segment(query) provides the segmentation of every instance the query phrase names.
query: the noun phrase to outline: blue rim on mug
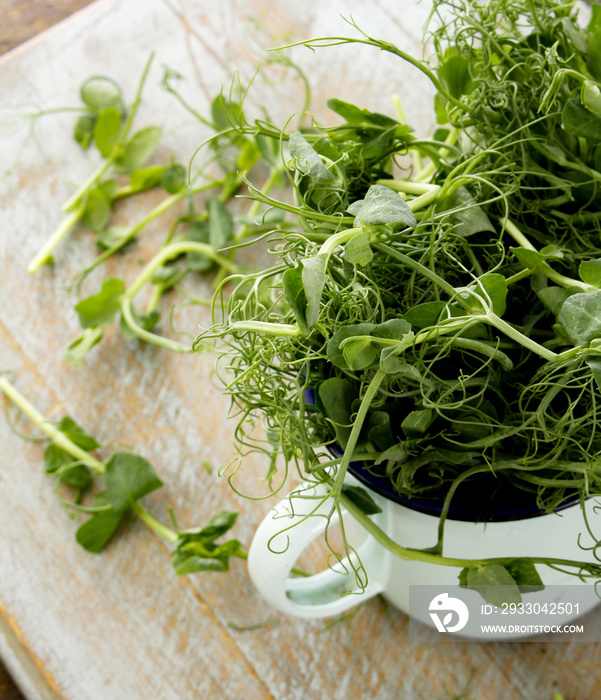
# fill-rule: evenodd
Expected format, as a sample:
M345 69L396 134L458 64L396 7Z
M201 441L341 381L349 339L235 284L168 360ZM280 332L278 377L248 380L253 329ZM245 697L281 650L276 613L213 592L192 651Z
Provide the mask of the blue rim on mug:
M508 485L507 489L508 493L499 498L504 504L495 503L492 508L485 508L486 499L482 499L482 493L469 493L482 487L482 482L466 482L459 486L447 513L447 519L470 522L498 522L520 520L538 517L548 512L536 503L534 494L516 489ZM441 515L443 504L441 500L415 497L411 498L400 495L394 488L390 479L370 472L361 462L351 462L347 470L362 484L379 495L412 510L436 517ZM579 502L579 494L574 494L555 507L553 512L558 512ZM333 457L340 457L344 453L339 445L331 444L326 447ZM305 403L315 405L314 389L306 389L304 393Z

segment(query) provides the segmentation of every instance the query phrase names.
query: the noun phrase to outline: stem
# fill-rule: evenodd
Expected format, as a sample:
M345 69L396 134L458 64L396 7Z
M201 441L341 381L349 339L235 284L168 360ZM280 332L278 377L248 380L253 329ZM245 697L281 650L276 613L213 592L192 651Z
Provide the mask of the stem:
M120 137L119 143L122 144L127 137L131 128L141 100L142 93L149 71L151 65L154 59L155 53L153 50L150 55L147 61L140 80L135 98Z
M131 503L131 508L148 528L172 544L176 543L178 539L177 533L170 528L159 521L153 516L137 502Z
M407 202L409 209L413 212L423 208L427 206L436 200L442 188L436 185L436 189L432 189L429 191L419 196L414 199Z
M559 355L546 348L530 338L524 335L505 321L492 312L490 312L481 319L489 323L509 337L549 362L554 362L559 359Z
M193 352L193 348L178 342L158 335L146 330L139 326L134 317L132 311L131 299L124 295L121 300L121 311L123 320L132 332L140 338L145 341L171 351L183 353L189 353Z
M581 289L585 292L595 292L599 289L577 279L570 278L556 271L547 263L543 261L539 263L537 267L550 279L561 286L568 287L577 287ZM533 251L538 252L536 248L518 228L512 221L505 217L500 220L505 229L516 242L522 247ZM533 271L529 269L529 274Z
M483 354L499 362L504 370L509 371L514 367L512 360L503 352L496 347L488 345L484 342L472 339L456 337L451 340L452 345Z
M146 217L132 228L127 235L116 244L106 250L101 254L88 266L84 269L82 274L86 275L107 259L124 247L127 243L133 239L142 228L172 207L183 199L189 194L194 194L219 185L222 181L211 181L188 191L185 189L168 197L148 213Z
M392 247L383 243L372 243L373 247L377 248L382 252L402 262L412 269L418 272L428 279L433 282L446 292L452 297L456 297L457 291L455 288L434 272L428 268ZM461 298L457 299L461 304Z
M422 195L432 191L438 191L442 188L438 185L428 183L418 182L407 180L379 179L376 184L384 186L397 192L401 192L418 195Z
M104 475L105 469L104 463L97 459L74 443L50 422L21 394L4 377L0 377L0 390L37 426L48 435L52 442L70 454L79 461L100 475ZM137 502L131 503L131 508L149 528L173 544L177 541L177 533L166 526L156 519Z
M21 393L17 391L9 381L3 377L0 377L0 390L37 426L59 447L63 449L75 458L99 474L104 474L104 464L74 443L61 431L51 422L46 419Z
M69 212L76 208L82 198L87 192L105 173L113 162L112 158L108 158L97 168L71 196L62 206L62 212Z
M300 327L290 324L283 324L255 321L240 321L232 323L228 327L228 332L239 331L248 331L268 334L273 335L288 336L292 337L300 335Z
M230 261L215 252L211 245L192 241L183 241L178 243L171 244L162 249L146 266L124 294L121 299L121 311L123 320L133 333L143 340L150 343L175 352L186 353L193 353L193 348L173 340L158 335L142 328L135 320L132 309L132 303L133 299L143 286L151 280L154 273L168 260L187 252L197 252L207 256L223 267L233 272L236 270L235 265ZM152 304L159 299L163 289L155 289L155 294L151 300Z
M342 493L342 488L345 476L349 465L353 457L353 453L360 435L361 430L369 409L378 390L382 382L386 375L382 370L378 369L371 380L364 396L362 400L346 445L344 449L344 453L336 473L335 481L332 492L335 502L338 503Z
M204 243L189 241L182 241L182 242L170 244L157 253L145 267L137 278L129 287L125 295L131 300L135 296L146 283L150 281L155 271L161 267L165 262L186 252L197 252L207 256L230 271L235 272L237 268L232 262L215 252L212 246Z
M84 206L79 206L70 213L63 221L31 261L27 268L28 273L33 274L38 271L41 267L47 263L55 248L71 229L79 220L83 214Z
M146 314L149 314L153 311L157 309L160 300L165 290L165 286L161 284L154 284L152 288L151 294L146 307Z
M386 549L403 560L418 561L445 566L468 568L474 568L491 564L506 564L517 559L529 561L535 564L543 564L549 566L567 566L581 570L591 566L590 562L582 562L574 560L542 557L503 557L478 559L451 558L427 552L406 548L395 542L356 505L345 496L340 495L340 504Z
M318 252L318 256L324 256L329 258L336 248L340 245L347 242L356 235L362 232L363 228L351 228L332 235L324 242Z

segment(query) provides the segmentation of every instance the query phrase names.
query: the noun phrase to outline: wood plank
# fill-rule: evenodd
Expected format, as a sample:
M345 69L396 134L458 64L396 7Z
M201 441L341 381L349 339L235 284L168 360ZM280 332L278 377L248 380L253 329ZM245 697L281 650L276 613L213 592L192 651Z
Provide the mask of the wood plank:
M0 54L6 53L82 8L91 3L93 0L0 0L0 12L2 16L2 22L0 26Z
M586 700L600 696L600 672L594 664L599 645L522 643L434 643L434 632L421 643L410 638L405 615L372 601L350 620L325 630L323 622L281 619L253 589L243 563L237 561L228 575L196 575L179 579L171 572L166 547L137 521L129 522L120 537L99 557L84 552L73 541L76 524L65 515L42 471L40 445L24 443L0 420L2 508L0 512L0 600L33 654L67 700L214 697L218 698L339 699L436 698L462 691L475 668L470 692L474 697L495 700L551 698L554 690ZM18 135L7 155L13 172L2 181L0 204L5 214L0 250L3 274L0 289L0 366L17 370L19 388L48 415L58 417L66 411L102 441L129 443L154 464L167 487L146 500L151 511L167 521L170 504L183 527L198 525L221 507L241 510L235 535L247 544L270 503L241 500L217 474L217 468L232 458L232 425L224 419L228 406L214 380L211 356L180 356L125 341L112 331L90 355L85 368L75 368L62 361L63 348L78 332L73 295L63 289L68 279L95 254L94 242L79 231L57 251L55 266L30 279L22 273L32 255L61 218L59 207L70 191L69 182L84 178L96 165L92 154L82 154L70 138L71 119L50 116L37 122L37 143ZM256 0L219 5L201 0L176 5L158 0L105 1L0 66L0 90L10 104L69 105L80 81L91 72L123 77L125 93L131 95L151 47L159 54L140 115L139 124L165 123L168 147L185 159L206 134L200 126L181 128L187 117L176 108L165 108L158 65L164 61L204 83L189 87L202 109L234 65L251 74L242 21L249 14L265 22L265 36L277 44L291 25L301 37L342 30L335 12L342 9L378 32L403 37L411 51L428 8L407 3L406 23L396 19L396 2L334 2L324 5ZM402 88L415 74L400 74L397 62L368 54L332 49L328 63L303 50L294 54L317 83L314 99L319 118L327 118L323 100L333 94L387 112L389 88L376 83L394 74ZM135 248L86 283L85 293L93 293L103 275L122 274L131 279L153 252L178 212L171 212L146 230ZM235 479L243 492L259 494L266 464L250 458ZM206 311L193 307L178 312L177 323L192 332L209 321ZM274 89L281 90L281 119L297 107L296 84L289 80ZM151 192L141 202L126 204L118 214L126 222L157 202ZM425 88L412 118L424 122L430 109ZM243 626L276 618L278 622L253 631L239 631L228 624ZM195 284L195 294L209 294L210 280ZM599 611L587 616L586 624L599 625ZM200 463L206 457L215 468L209 476Z

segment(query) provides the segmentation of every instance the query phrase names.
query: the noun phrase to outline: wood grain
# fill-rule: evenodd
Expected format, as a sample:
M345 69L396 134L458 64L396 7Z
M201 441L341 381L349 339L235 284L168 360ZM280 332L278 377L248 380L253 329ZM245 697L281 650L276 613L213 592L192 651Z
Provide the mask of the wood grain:
M92 2L92 0L55 0L51 1L43 0L0 0L0 15L3 19L0 23L0 55L6 53ZM6 668L0 661L0 700L24 700L22 695ZM3 634L11 635L9 627ZM33 675L36 671L30 670L28 674ZM15 644L19 644L19 640L14 640Z
M0 54L7 52L31 38L92 2L92 0L0 0L0 14L2 18L0 25Z
M601 671L598 665L599 644L487 643L434 643L435 632L418 641L410 637L406 616L376 600L362 607L352 618L325 629L323 622L280 618L252 588L244 563L237 561L227 575L211 574L177 578L171 570L166 545L133 519L101 556L90 555L75 545L75 525L57 502L51 483L42 477L42 446L22 440L0 419L0 609L62 699L69 700L193 700L199 698L267 700L436 700L460 694L473 676L467 695L479 700L549 700L560 690L567 700L601 698ZM28 261L61 218L60 204L97 164L92 153L83 154L71 139L71 120L61 117L38 121L35 142L17 132L5 155L11 171L0 181L0 206L6 223L0 231L0 367L16 370L18 388L50 418L68 413L106 445L117 442L131 445L154 464L166 487L145 500L149 510L166 521L172 505L182 528L203 524L220 507L240 510L235 535L246 544L271 503L238 498L216 469L232 459L232 424L224 419L228 404L216 382L211 355L182 356L124 340L113 327L81 369L64 363L63 349L78 332L74 296L64 286L95 253L95 242L80 229L56 251L56 264L32 278L23 274ZM0 91L6 104L69 105L82 79L94 73L116 76L130 97L150 50L188 77L187 87L200 111L236 66L248 77L255 61L245 46L245 16L258 20L271 46L290 37L290 27L301 37L341 31L337 12L351 13L370 30L398 39L413 52L427 8L406 0L400 20L397 0L346 0L306 4L282 0L185 0L106 0L0 65ZM350 55L342 49L329 49L327 62L305 51L294 54L315 84L314 107L319 119L328 118L323 101L333 95L388 112L390 75L416 97L411 120L427 129L431 98L397 62L357 49ZM157 66L145 94L139 124L163 123L166 136L162 159L172 151L184 162L207 134L165 99ZM183 207L152 223L125 256L115 258L86 284L85 293L95 292L104 276L117 275L131 280L160 243ZM276 119L286 119L297 107L293 77L280 78L273 86L260 83L250 99L260 108L262 90L280 91ZM243 493L260 496L266 465L257 459L246 459L234 482ZM159 200L155 192L119 208L116 224L136 220ZM177 326L193 334L210 320L204 308L192 307L177 311ZM212 282L200 279L189 290L207 298ZM158 332L170 334L167 302ZM601 626L601 609L586 617L585 624ZM271 623L249 632L243 627L265 621ZM214 467L210 475L200 463L204 458ZM27 423L14 416L18 427L28 431ZM16 13L23 3L10 2Z

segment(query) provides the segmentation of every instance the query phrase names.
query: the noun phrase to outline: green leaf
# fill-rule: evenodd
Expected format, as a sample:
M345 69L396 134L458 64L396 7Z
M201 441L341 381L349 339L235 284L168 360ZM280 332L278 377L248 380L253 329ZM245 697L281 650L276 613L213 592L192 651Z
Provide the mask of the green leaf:
M111 204L104 191L101 187L97 187L88 193L83 214L83 221L86 226L93 231L98 232L105 227L109 220L111 212Z
M283 296L293 310L296 320L302 333L306 335L311 331L306 321L307 300L303 284L302 275L303 269L300 265L293 268L289 268L282 274L283 290Z
M233 527L237 519L238 515L237 511L221 510L211 518L204 527L180 531L179 535L182 542L186 543L194 541L201 541L212 542L217 538L222 536Z
M211 114L213 122L219 131L224 131L234 126L245 124L245 119L242 108L238 103L229 101L222 95L218 95L213 101L211 105ZM245 139L236 133L232 139L242 141Z
M500 317L505 313L506 307L506 299L508 290L505 276L495 273L488 273L479 278L477 285L478 290L485 299L491 304L493 312Z
M389 461L393 463L398 464L405 462L409 456L409 451L405 443L401 441L389 448L379 456L375 463L377 465Z
M384 411L375 411L370 414L368 437L369 441L373 443L379 451L385 451L395 444L395 439L392 430L391 422L389 413Z
M120 165L124 168L126 172L131 172L142 167L152 155L156 148L160 140L162 132L161 128L156 126L151 126L138 131L127 143L119 160Z
M598 388L601 390L601 355L592 356L587 354L585 360L591 371Z
M586 79L582 84L581 95L581 100L584 106L593 113L601 117L601 89Z
M93 478L89 469L84 464L76 464L71 466L59 475L61 483L82 493L87 491L93 486Z
M137 169L131 172L130 179L130 185L135 192L149 190L161 184L163 176L166 170L165 166L150 166L145 168Z
M73 457L63 449L54 444L50 444L46 449L44 454L45 472L49 475L56 473L63 465L71 463L75 460Z
M117 530L123 517L123 513L118 513L111 509L97 512L88 520L79 527L76 534L76 540L83 548L92 553L98 553L102 551L111 539ZM98 494L95 500L95 505L104 505L104 499L98 497L103 494Z
M422 410L412 411L407 415L401 424L401 428L408 439L419 439L425 434L432 423L433 423L437 415L430 409L424 409Z
M562 121L566 131L577 136L597 141L601 140L601 116L592 112L574 98L570 98L566 103L562 112Z
M522 593L534 592L544 590L545 587L538 573L534 564L531 560L523 559L515 559L508 562L504 565L506 569L518 586Z
M226 246L233 236L233 221L229 212L223 203L216 197L212 197L208 199L206 206L209 220L209 242L214 249L218 250Z
M251 169L260 157L261 153L257 145L252 141L248 140L242 144L239 151L236 164L239 171L245 172Z
M488 603L500 607L505 603L509 604L513 603L517 604L521 603L521 596L519 588L515 581L507 569L503 566L499 564L489 564L468 569L465 579L467 588L477 590Z
M117 195L119 188L118 182L114 178L110 178L103 181L98 185L98 189L104 194L108 201L112 203L115 199Z
M549 287L546 287L538 291L537 295L546 307L550 310L553 315L558 316L562 306L566 299L575 294L580 293L580 289L576 287L565 288L556 286Z
M580 265L579 270L579 277L585 282L595 287L601 288L601 258L597 258L595 259L583 261Z
M318 387L316 394L316 403L323 412L325 416L331 420L334 426L338 442L343 449L346 445L351 431L352 404L355 397L354 388L350 381L342 378L334 377L323 381Z
M309 178L315 182L327 182L333 180L334 176L327 167L320 156L297 130L290 137L289 144L290 154L294 161L295 168L301 173L309 176Z
M74 364L79 366L83 364L83 357L97 344L102 340L104 333L103 327L93 327L85 330L84 332L68 345L65 354L67 359Z
M125 286L123 280L118 278L109 278L103 282L100 292L85 299L78 303L75 307L82 328L90 328L111 323L115 318L120 309L121 298L125 291Z
M381 185L372 185L368 190L364 199L353 203L351 213L355 214L354 227L380 226L385 225L404 228L415 226L417 222L414 215L400 195L389 188Z
M411 327L410 323L403 319L395 318L376 325L372 333L375 337L398 340L403 340L411 331Z
M400 356L411 343L413 339L413 334L408 334L407 342L401 343L397 346L383 348L380 355L380 369L387 374L391 374L396 376L409 378L418 383L423 379L419 369L403 360Z
M273 167L279 164L279 149L277 140L273 139L261 134L255 134L254 139L263 160L269 165Z
M349 124L358 125L395 126L399 123L390 117L383 114L370 112L369 110L360 108L352 104L336 98L332 98L327 101L328 108L344 118Z
M366 369L376 364L379 358L380 352L380 348L370 337L360 336L362 337L351 338L348 342L344 344L342 349L344 358L348 367L352 370L361 370Z
M403 314L403 319L410 323L413 328L422 329L437 325L441 317L445 319L447 315L443 313L448 309L448 303L441 301L432 301L423 303L413 307Z
M326 277L327 258L323 255L318 254L310 258L305 258L301 261L302 265L302 281L305 294L307 300L306 315L306 322L310 329L318 320L320 312L320 304Z
M449 103L447 99L440 93L436 93L434 97L434 110L436 117L437 123L442 125L447 124L449 121L447 109Z
M80 95L83 102L95 112L99 112L108 108L112 108L122 112L123 110L121 91L118 85L112 79L102 76L95 76L86 80L82 85L80 89Z
M438 68L438 73L441 79L451 96L457 99L464 95L471 93L474 88L474 83L471 76L469 62L464 56L460 55L458 51L454 46L446 50L444 60Z
M350 239L345 247L344 258L346 262L363 267L370 263L373 257L373 253L370 244L370 236L366 230Z
M372 515L383 512L382 510L376 503L369 493L364 488L356 486L343 485L342 490L342 494L345 496L366 515Z
M377 324L365 323L352 325L342 326L337 329L328 343L327 350L327 356L329 361L336 366L344 370L351 369L343 350L339 346L348 338L359 336L369 336L375 328Z
M123 452L115 452L106 464L105 473L105 480L107 497L111 505L116 512L122 512L142 497L161 487L163 484L150 463L140 456L133 453Z
M199 572L213 571L224 572L229 570L229 561L231 556L241 556L243 551L241 543L235 538L217 546L195 543L188 545L184 548L175 550L172 554L172 564L177 574L181 575Z
M472 196L466 187L460 186L454 190L452 194L440 203L439 207L439 211L456 209L458 211L451 211L448 215L448 220L452 225L456 234L462 237L467 237L476 233L488 231L494 233L495 229L487 215Z
M585 34L576 27L571 19L567 17L561 19L564 30L576 49L583 54L587 54L587 43Z
M93 480L91 472L85 465L77 463L76 459L66 451L56 445L52 444L46 449L44 457L46 474L51 475L58 475L61 482L68 486L81 492L85 492L92 486Z
M529 269L533 269L541 263L551 259L562 259L564 256L562 251L554 245L549 245L539 251L537 251L525 248L510 248L511 251L522 265Z
M591 9L592 12L590 21L586 31L587 39L587 66L592 75L597 81L601 81L601 6L595 3Z
M233 511L222 510L212 517L208 523L203 527L179 532L175 550L172 554L172 563L177 574L186 574L203 571L227 571L229 567L229 560L231 556L243 556L243 549L239 541L235 539L216 545L213 541L222 536L231 529L239 515Z
M98 230L96 233L97 237L97 245L103 249L108 249L118 245L122 245L125 240L129 239L131 231L129 227L114 225L102 230Z
M165 169L162 175L161 182L164 189L170 194L174 194L182 190L186 187L187 179L187 172L183 165L179 164L173 164Z
M209 236L210 238L209 223L206 221L193 221L184 234L184 240L192 241L209 245ZM199 252L191 251L186 254L186 258L189 268L197 272L206 272L214 265L214 261L207 256Z
M558 316L558 320L572 343L576 346L588 345L593 339L601 338L601 291L599 292L573 294L564 302Z
M87 149L93 137L96 120L96 117L92 115L81 115L76 121L74 125L73 135L76 142L80 144L82 148Z
M111 107L101 111L96 121L94 129L94 142L103 157L106 158L110 156L116 143L118 142L121 129L121 112Z
M69 417L65 415L62 419L58 427L60 431L74 443L78 446L86 451L90 452L100 447L100 445L93 436L90 435Z

